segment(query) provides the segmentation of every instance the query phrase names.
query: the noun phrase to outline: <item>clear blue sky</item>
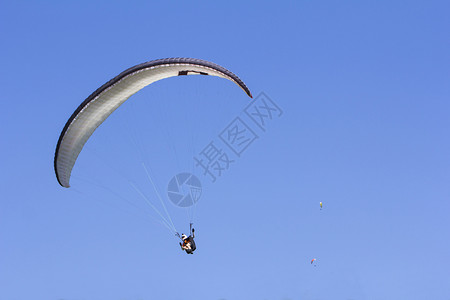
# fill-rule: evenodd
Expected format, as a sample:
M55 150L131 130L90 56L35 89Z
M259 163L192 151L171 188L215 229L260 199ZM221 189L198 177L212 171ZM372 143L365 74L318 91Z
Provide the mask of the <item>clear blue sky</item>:
M183 299L214 300L392 299L450 299L450 144L449 140L450 118L450 4L446 1L270 1L198 3L194 2L110 1L45 1L38 2L2 1L0 5L0 144L0 300L110 300ZM118 173L138 183L146 181L130 137L136 135L145 146L148 161L161 192L179 168L220 133L249 104L249 98L237 87L224 79L199 77L168 79L147 87L108 119L91 138L74 170L71 189L59 187L53 171L54 148L65 122L80 103L99 86L123 70L139 63L164 57L191 57L214 61L239 75L256 95L264 91L283 111L283 115L272 122L265 133L257 131L259 137L215 184L206 183L195 213L198 250L190 257L180 251L177 240L158 221L139 196ZM189 221L186 214L167 204L178 230L186 231ZM146 195L159 205L147 182ZM317 258L317 267L309 265L310 259ZM192 148L181 145L185 139Z

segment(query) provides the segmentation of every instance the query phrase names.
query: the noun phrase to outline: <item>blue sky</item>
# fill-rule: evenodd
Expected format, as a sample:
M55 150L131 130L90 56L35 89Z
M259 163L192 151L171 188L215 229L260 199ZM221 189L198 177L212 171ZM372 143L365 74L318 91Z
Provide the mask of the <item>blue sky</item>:
M449 121L450 75L449 4L445 1L336 1L177 3L85 1L0 2L0 82L1 98L0 139L0 299L130 300L153 299L253 299L258 300L335 299L450 299L450 251L449 232L450 164ZM213 61L233 71L244 80L255 96L263 92L283 110L282 116L273 120L265 132L257 131L258 138L214 184L201 177L205 189L194 213L198 248L195 255L182 254L175 239L127 182L137 182L156 205L159 201L143 174L139 154L143 154L163 195L169 178L192 165L192 156L213 140L235 117L240 116L250 100L237 86L220 78L190 77L169 79L153 84L131 98L96 131L78 159L70 190L58 186L53 169L54 150L63 125L75 109L90 93L124 69L143 62L164 57L192 57ZM189 219L186 213L166 203L178 231L187 231ZM134 136L146 150L138 153ZM309 265L310 259L317 258L317 267Z

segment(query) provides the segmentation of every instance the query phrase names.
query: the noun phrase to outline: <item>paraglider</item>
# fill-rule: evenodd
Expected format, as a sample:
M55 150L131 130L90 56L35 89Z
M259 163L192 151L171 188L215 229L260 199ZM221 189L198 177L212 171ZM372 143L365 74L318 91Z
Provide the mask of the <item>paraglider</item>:
M311 260L311 264L315 263L314 264L315 267L316 265L316 258L314 258Z
M148 85L165 78L189 75L206 75L215 76L227 79L235 83L252 99L251 92L240 78L225 68L209 61L191 58L167 58L146 62L127 69L101 86L82 102L66 122L58 140L54 157L54 168L57 181L62 187L69 188L72 170L85 144L97 128L118 108L133 95ZM149 204L158 214L162 219L164 225L181 239L180 246L185 253L192 254L197 249L194 240L194 230L191 223L189 236L178 234L170 218L166 220L153 205ZM144 199L149 200L134 184L130 182L132 186ZM148 172L144 164L143 165L147 174Z
M140 64L130 68L124 71L103 85L94 92L84 101L80 105L74 112L66 123L62 131L57 144L54 159L54 167L56 176L60 185L67 188L70 187L70 181L71 173L76 161L85 144L96 129L119 107L129 98L134 94L148 85L162 79L176 76L191 75L208 75L215 76L227 79L237 84L250 98L252 96L250 91L241 79L230 71L214 63L203 60L190 58L168 58L166 59L160 59Z
M320 204L320 210L322 210L322 206L323 206L321 201Z
M180 238L183 241L179 243L180 246L183 251L186 251L187 254L193 254L193 253L196 249L196 245L194 239L195 235L194 234L195 231L193 227L191 226L193 225L191 222L190 227L190 233L189 237L184 234L181 235L181 238L177 232L177 234Z

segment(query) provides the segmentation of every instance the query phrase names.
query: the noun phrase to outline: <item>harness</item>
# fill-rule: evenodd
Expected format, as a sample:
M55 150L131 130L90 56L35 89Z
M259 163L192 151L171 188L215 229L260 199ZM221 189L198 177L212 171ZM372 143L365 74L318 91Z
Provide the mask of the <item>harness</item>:
M189 237L183 240L183 246L191 248L189 250L189 251L193 251L196 250L196 246L194 241L192 237L190 235Z

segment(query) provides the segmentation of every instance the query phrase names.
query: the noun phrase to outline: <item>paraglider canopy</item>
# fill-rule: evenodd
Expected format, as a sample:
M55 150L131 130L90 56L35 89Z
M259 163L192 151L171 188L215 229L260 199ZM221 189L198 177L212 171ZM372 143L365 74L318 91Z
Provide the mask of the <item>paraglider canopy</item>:
M55 153L54 162L54 168L57 179L61 186L68 188L72 170L79 155L84 145L93 133L110 115L114 111L130 97L137 92L146 86L161 79L177 76L192 75L208 75L215 76L227 79L237 84L250 98L252 96L250 91L241 79L230 71L214 63L203 60L190 58L168 58L166 59L159 59L134 66L124 71L100 87L87 98L75 111L64 126L58 141Z

